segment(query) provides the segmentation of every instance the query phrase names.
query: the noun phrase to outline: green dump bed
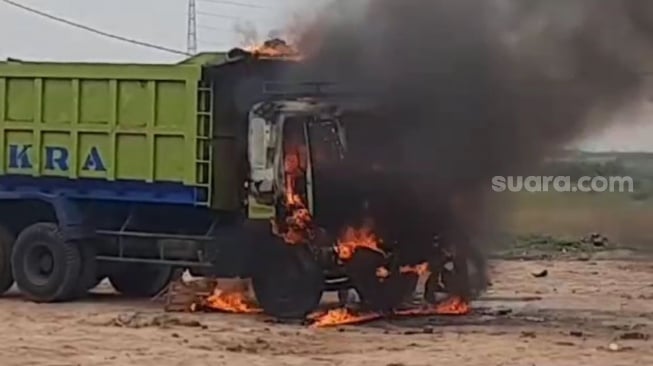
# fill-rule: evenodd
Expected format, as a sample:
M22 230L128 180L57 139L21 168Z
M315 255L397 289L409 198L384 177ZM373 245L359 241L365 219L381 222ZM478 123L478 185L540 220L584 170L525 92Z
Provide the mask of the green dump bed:
M206 206L210 204L211 150L211 90L201 84L202 66L192 62L172 65L91 64L2 62L0 68L0 190L59 192L82 198L179 203Z

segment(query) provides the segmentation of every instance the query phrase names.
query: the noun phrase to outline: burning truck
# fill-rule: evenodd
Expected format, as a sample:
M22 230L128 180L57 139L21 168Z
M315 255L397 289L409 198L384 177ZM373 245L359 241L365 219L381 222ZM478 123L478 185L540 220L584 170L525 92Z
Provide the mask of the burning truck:
M8 62L0 65L0 116L3 138L3 163L0 167L0 283L4 292L15 282L27 297L38 302L68 301L80 297L106 277L120 293L132 296L151 296L161 292L183 269L204 277L251 278L257 302L264 313L283 318L304 318L317 309L324 292L356 289L366 314L401 313L466 313L471 295L469 257L437 238L437 230L416 232L410 225L396 225L386 211L419 218L393 178L401 169L382 156L358 147L374 126L376 106L369 104L364 93L322 81L288 80L289 70L302 67L301 56L281 41L272 41L255 50L236 49L222 55L201 55L177 65L123 65ZM415 289L419 276L428 276L425 297L435 303L435 292L450 293L448 301L415 310L402 307ZM208 302L215 307L241 299L233 294L216 295ZM347 311L330 315L346 316Z

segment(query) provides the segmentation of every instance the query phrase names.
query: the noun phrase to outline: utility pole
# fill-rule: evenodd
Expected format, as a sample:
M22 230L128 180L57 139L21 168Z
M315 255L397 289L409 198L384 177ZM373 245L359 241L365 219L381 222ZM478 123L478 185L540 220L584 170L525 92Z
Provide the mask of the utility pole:
M197 52L197 21L196 4L196 0L188 0L188 13L187 20L188 18L187 29L187 52L192 55L195 55Z

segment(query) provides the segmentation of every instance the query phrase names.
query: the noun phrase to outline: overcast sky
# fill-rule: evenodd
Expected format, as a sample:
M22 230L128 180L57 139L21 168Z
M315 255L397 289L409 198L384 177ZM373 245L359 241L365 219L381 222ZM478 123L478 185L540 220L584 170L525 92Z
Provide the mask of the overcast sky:
M166 62L178 60L179 56L149 49L110 39L46 19L0 2L0 59L11 57L26 59L65 61L115 61ZM181 50L186 50L187 12L188 0L13 0L20 3L51 14L122 36ZM295 14L303 14L324 0L231 0L197 0L198 20L198 41L200 50L224 50L240 44L243 37L236 32L234 26L250 24L256 28L260 37L264 37L274 30L282 29ZM244 5L227 4L231 2Z
M10 6L0 0L0 60L9 57L29 60L68 61L151 62L176 62L184 57L110 39L52 21ZM13 0L56 16L97 28L107 32L179 50L186 51L187 0ZM235 26L249 24L255 28L261 40L272 31L283 29L295 15L304 14L329 0L223 0L197 0L199 50L225 50L242 43L243 36L235 31ZM594 150L653 151L653 108L645 108L640 112L625 118L634 119L639 123L609 129L589 139L581 145L585 148ZM241 3L245 5L226 4L227 2Z

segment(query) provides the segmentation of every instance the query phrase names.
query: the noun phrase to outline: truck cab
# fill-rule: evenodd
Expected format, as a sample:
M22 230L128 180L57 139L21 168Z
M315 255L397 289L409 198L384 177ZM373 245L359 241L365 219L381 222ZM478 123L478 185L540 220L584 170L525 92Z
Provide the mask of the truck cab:
M305 99L262 102L255 105L250 113L248 155L250 171L248 210L250 218L274 218L276 203L281 200L288 194L284 163L285 153L290 146L300 149L301 163L306 172L304 194L309 212L315 215L315 203L312 190L314 166L330 162L337 163L345 158L346 150L346 135L345 128L339 118L341 112L336 105L309 98Z

